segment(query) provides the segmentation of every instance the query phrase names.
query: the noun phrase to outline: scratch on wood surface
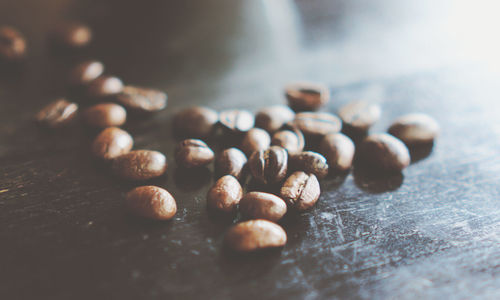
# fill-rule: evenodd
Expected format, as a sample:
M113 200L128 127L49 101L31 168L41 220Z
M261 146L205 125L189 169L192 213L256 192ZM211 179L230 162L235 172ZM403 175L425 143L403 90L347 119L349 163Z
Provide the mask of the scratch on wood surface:
M3 193L7 192L10 190L8 189L2 189L1 191L0 189L0 194Z

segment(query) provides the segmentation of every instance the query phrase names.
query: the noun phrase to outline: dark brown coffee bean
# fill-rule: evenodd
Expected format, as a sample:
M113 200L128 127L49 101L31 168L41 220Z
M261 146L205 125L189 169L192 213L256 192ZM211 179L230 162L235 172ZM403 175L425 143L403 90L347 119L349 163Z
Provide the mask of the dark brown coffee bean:
M122 91L116 97L117 101L128 109L138 112L146 112L146 113L159 111L163 109L167 106L167 94L161 91L153 89L137 87L133 86L125 86Z
M238 179L241 179L244 173L247 162L247 158L244 153L240 150L236 148L230 148L221 152L218 157L216 163L216 170L219 175L231 175Z
M288 157L287 152L284 148L277 146L272 146L266 150L255 151L249 159L249 165L251 172L255 179L259 181L264 184L270 184L277 183L281 181L285 178L287 172L288 162Z
M167 168L167 161L165 155L159 152L150 150L135 150L115 158L112 166L115 173L122 178L132 180L146 180L160 176L164 174Z
M90 61L85 61L75 66L72 70L70 74L70 82L75 85L84 85L89 83L97 78L103 74L104 70L104 66L101 62L93 60L88 60Z
M155 186L140 186L127 193L126 198L126 204L129 211L134 214L143 217L156 220L169 220L174 216L177 210L176 202L172 195L165 189Z
M286 244L287 238L286 232L284 231L282 227L272 222L265 220L251 220L249 221L239 223L231 227L227 232L225 236L224 242L227 247L233 251L245 253L256 251L268 248L282 247Z
M286 214L287 210L287 206L285 202L280 198L272 194L263 192L250 192L245 195L241 200L239 205L240 211L246 218L257 219L265 219L274 222L276 222L282 218Z
M101 103L90 107L85 110L83 114L84 119L87 124L93 127L103 128L115 126L120 126L124 124L126 120L126 110L120 105L113 103Z
M26 48L26 41L24 37L20 32L13 28L8 26L2 26L0 29L0 58L9 61L21 59L25 56Z
M391 135L383 133L379 134L372 134L365 138L360 147L360 153L363 160L372 166L387 171L401 171L409 165L410 161L410 155L408 149L403 142Z
M355 152L355 146L351 139L343 134L339 133L332 133L326 135L321 142L320 147L320 152L326 157L330 170L344 171L349 169L352 165L353 159Z
M100 97L106 97L115 95L119 93L123 90L123 83L119 78L111 76L102 75L89 83L88 88L88 92L90 96L99 98Z
M300 153L296 154L290 156L289 161L289 167L294 171L302 171L309 174L313 174L319 179L325 178L328 174L329 167L326 158L322 155L318 153L311 151L305 151Z
M293 121L295 114L289 107L282 105L274 105L262 109L256 114L255 121L255 126L263 129L267 131L271 134L279 130L282 126L288 122Z
M411 146L430 143L433 142L437 135L439 134L440 128L436 120L428 115L420 113L411 113L403 116L395 120L388 130L389 133L403 141L406 145Z
M218 211L225 213L230 213L235 212L236 208L242 197L243 193L242 187L236 178L230 175L225 175L216 181L213 187L208 191L207 198L207 204L208 208L213 210Z
M379 105L371 103L364 101L355 101L347 104L340 109L338 113L340 117L344 124L353 129L360 132L365 132L375 123L379 120L381 113L381 109Z
M333 133L340 132L342 124L339 118L332 114L323 112L300 112L302 113L297 113L295 118L294 123L297 127L305 136L314 138L321 137L329 133Z
M241 143L241 149L245 154L249 156L255 151L264 150L270 147L271 139L269 135L265 130L258 128L253 128L246 132Z
M128 153L132 149L133 143L133 139L131 135L127 132L119 128L115 127L110 127L103 130L95 139L92 145L92 151L93 155L99 158L107 160L112 159L124 154Z
M219 116L220 120L219 120L223 127L231 132L241 133L242 132L246 132L254 127L254 122L255 122L253 114L248 111L244 110L227 110L220 112Z
M213 132L214 126L218 121L219 117L217 112L209 108L198 106L193 106L185 109L176 114L173 122L174 128L177 132L182 134L183 136L197 138L205 138L210 136Z
M214 157L214 152L208 147L206 143L200 140L196 139L188 139L180 142L177 147L175 157L178 165L187 168L198 167L206 165L213 161Z
M307 82L298 82L289 84L285 88L285 94L288 101L289 105L293 110L298 111L310 111L317 110L324 105L329 102L330 98L330 94L327 86L322 84Z
M313 207L318 200L320 195L320 185L315 175L306 173L301 171L298 171L289 176L284 183L281 189L280 194L281 198L291 207L299 211L303 211Z
M53 35L54 41L60 46L71 48L78 48L83 47L89 44L92 39L92 33L91 29L87 26L85 24L73 21L74 22L67 22L60 24L56 30L54 30Z
M59 99L49 104L36 114L35 118L37 122L41 124L50 128L57 128L66 125L72 121L76 115L78 110L78 104L70 102L64 99Z
M271 145L281 146L287 150L289 154L297 153L303 151L305 144L304 136L301 131L296 128L290 127L292 128L279 131L274 134L271 141Z

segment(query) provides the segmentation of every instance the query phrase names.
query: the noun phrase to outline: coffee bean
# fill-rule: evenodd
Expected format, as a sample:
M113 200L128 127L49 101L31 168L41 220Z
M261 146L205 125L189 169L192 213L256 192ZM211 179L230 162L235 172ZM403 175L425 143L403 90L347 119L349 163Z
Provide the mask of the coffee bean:
M251 172L255 179L264 184L270 184L277 183L281 181L285 178L287 171L288 161L288 157L287 152L284 148L277 146L272 146L266 150L262 150L254 152L248 161Z
M298 82L289 84L285 88L285 94L288 101L289 105L293 110L298 111L306 111L317 110L321 107L328 103L330 99L330 95L328 87L322 84L307 82Z
M146 180L160 176L164 174L167 168L167 161L165 156L160 152L149 150L135 150L118 157L113 160L113 169L116 174L124 179L135 180Z
M103 130L95 139L92 145L92 151L93 155L99 158L107 160L112 159L124 154L128 153L132 149L133 143L133 139L131 135L127 132L119 128L115 127L110 127Z
M123 90L123 83L119 78L111 76L102 75L89 83L88 88L88 92L90 96L99 98L102 97L106 97L115 95L119 93Z
M302 113L297 113L294 122L293 122L297 127L306 137L315 138L321 137L329 133L333 133L340 132L342 124L339 118L332 114L323 112L300 112Z
M332 133L326 135L321 142L320 147L320 153L326 157L330 170L344 171L349 169L352 165L353 159L355 152L355 146L351 139L343 134L339 133Z
M287 129L276 132L273 136L271 141L271 145L281 146L287 150L289 154L292 154L300 152L304 149L305 143L304 137L301 131L294 127L290 127L290 129Z
M208 208L217 211L225 213L231 213L235 212L236 208L242 197L243 193L242 187L236 178L230 175L225 175L216 181L213 187L208 191L207 196L207 204Z
M120 126L124 124L126 120L126 110L120 105L113 103L101 103L90 107L85 110L83 114L84 119L87 124L93 127L103 128L115 126Z
M10 61L16 60L20 59L24 57L26 52L26 41L24 37L20 32L13 28L8 26L0 26L0 58Z
M282 105L274 105L262 109L256 114L255 121L255 126L263 129L269 132L269 133L273 133L280 129L282 126L288 122L293 121L295 114L289 107Z
M328 174L329 167L325 157L318 153L311 151L306 151L296 154L290 156L289 161L289 167L294 171L302 171L306 173L313 174L319 179L325 178Z
M413 146L421 144L425 144L433 142L435 138L439 133L440 129L438 124L435 119L434 119L428 115L420 113L411 113L403 116L395 120L388 130L388 132L402 141L408 146Z
M269 135L265 130L258 128L253 128L246 132L241 143L241 149L245 154L249 156L255 151L263 150L268 149L270 145L271 139Z
M219 175L231 175L238 179L241 179L244 173L247 162L247 158L244 153L240 150L236 148L229 148L221 152L218 157L216 163L216 170Z
M153 89L137 87L133 86L125 86L122 91L116 97L117 101L128 109L136 112L140 112L147 113L159 111L163 109L167 106L167 94L161 91Z
M209 164L214 158L214 152L208 147L206 143L200 140L196 139L187 139L180 142L176 148L176 154L175 154L177 165L187 168L200 167Z
M94 60L89 60L81 63L75 66L72 70L70 74L70 83L77 85L84 85L89 83L97 78L102 75L104 70L104 66L101 62Z
M140 186L127 193L126 198L126 204L129 211L134 214L143 217L156 220L169 220L174 216L177 210L176 202L172 195L165 189L155 186Z
M219 113L220 122L225 129L231 132L240 133L245 132L249 130L254 127L254 118L253 114L245 110L226 110Z
M372 134L365 138L361 145L360 150L361 158L367 163L373 167L387 171L401 171L409 165L410 161L410 155L408 149L403 142L391 135L383 133L379 134Z
M356 101L348 103L339 110L339 116L346 126L359 132L365 132L375 123L379 120L381 113L381 109L379 105L371 103L364 101Z
M193 106L185 109L176 114L173 122L174 130L186 137L201 138L205 138L210 136L213 132L214 126L218 121L218 116L217 112L211 109L205 107L197 106Z
M320 195L320 185L315 175L306 173L298 170L288 177L284 183L280 191L280 195L290 207L292 207L299 211L303 211L313 207L318 200Z
M274 222L276 222L282 218L286 214L287 210L287 206L285 202L280 198L272 194L263 192L250 192L245 195L241 200L239 205L240 211L246 218L257 219L265 219Z
M245 253L256 251L268 248L282 247L286 244L287 238L286 232L284 231L282 227L272 222L265 220L252 220L248 221L242 222L231 227L226 233L224 241L226 246L233 251Z
M79 22L71 21L73 22L67 22L60 24L56 30L54 30L53 35L54 41L60 46L71 48L78 48L83 47L89 44L92 39L92 32L90 28L84 24Z
M76 115L78 110L78 104L70 102L64 99L59 99L53 102L52 102L45 107L39 112L35 116L36 121L45 126L52 128L62 127L72 121Z

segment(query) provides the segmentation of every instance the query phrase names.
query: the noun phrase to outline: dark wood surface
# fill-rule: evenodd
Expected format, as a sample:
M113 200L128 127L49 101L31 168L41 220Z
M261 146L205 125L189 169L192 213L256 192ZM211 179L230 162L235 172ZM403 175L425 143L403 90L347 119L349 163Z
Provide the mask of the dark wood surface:
M322 0L284 1L137 1L9 0L0 2L0 23L14 25L27 35L30 56L20 65L0 68L0 299L322 299L500 299L500 126L497 26L491 13L495 9L456 1L334 1ZM430 153L415 153L413 164L400 175L373 175L357 170L345 176L330 177L322 183L323 193L317 206L304 214L288 216L282 223L290 239L282 251L239 258L223 252L222 239L228 225L208 215L204 196L213 180L212 167L192 174L177 170L172 155L175 143L170 123L173 114L185 105L202 104L218 109L237 107L253 110L268 104L283 103L282 85L296 78L323 81L331 87L333 100L326 110L335 112L345 102L359 98L381 103L383 116L372 132L384 131L395 117L408 112L425 112L437 118L443 131ZM124 126L135 138L136 147L166 152L170 165L166 176L152 182L168 189L177 200L179 210L172 222L160 223L142 221L128 216L123 207L123 196L134 184L122 182L90 157L88 148L94 134L79 124L62 131L44 131L31 121L35 112L57 96L67 96L86 106L90 101L67 90L64 77L69 67L83 58L98 58L104 62L108 71L128 83L164 89L169 95L168 109L147 120L133 119ZM80 19L90 24L96 33L94 43L87 49L66 54L50 49L45 36L63 19Z

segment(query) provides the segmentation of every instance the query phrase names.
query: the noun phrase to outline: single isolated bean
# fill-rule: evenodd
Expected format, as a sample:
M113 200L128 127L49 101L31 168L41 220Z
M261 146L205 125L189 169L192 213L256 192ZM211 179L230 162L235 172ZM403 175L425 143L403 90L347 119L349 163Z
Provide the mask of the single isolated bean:
M246 132L241 143L241 149L245 154L249 156L255 151L264 150L270 147L271 139L269 135L265 130L258 128L253 128Z
M303 151L305 144L304 136L301 131L294 127L290 127L290 129L287 129L276 132L273 136L271 141L271 145L281 146L287 150L289 154L297 153Z
M116 126L120 126L124 124L126 120L126 110L120 105L113 103L101 103L95 105L88 108L83 112L83 116L86 123L90 126L99 128L103 128Z
M293 120L295 116L295 112L288 107L284 105L275 105L273 106L265 107L258 112L255 117L255 126L261 128L265 130L271 134L277 131L285 124Z
M208 164L213 161L214 157L214 152L210 149L206 143L200 140L196 139L187 139L180 142L177 147L175 157L178 165L186 168L190 168L204 166Z
M378 121L381 115L381 109L379 105L367 102L368 101L354 101L345 105L339 110L338 114L341 119L345 125L359 132L366 132L374 124Z
M216 182L208 192L207 195L207 204L208 208L217 211L225 213L232 213L236 211L236 207L242 198L243 192L242 188L238 180L234 177L230 175L225 175L216 181Z
M157 151L145 150L135 150L115 158L112 166L115 174L125 179L132 180L146 180L158 177L164 174L167 168L167 161L165 155Z
M231 132L240 133L246 132L253 128L255 120L254 119L254 115L248 111L242 110L232 109L234 110L227 110L220 112L219 116L220 118L219 120L222 126L227 130Z
M175 131L187 137L200 138L205 138L210 136L213 132L214 127L217 122L219 118L217 112L209 108L198 106L194 106L185 109L177 113L174 118L173 123Z
M281 226L272 222L265 220L251 220L242 222L232 226L226 233L224 241L226 246L233 251L245 253L271 248L282 247L286 244L287 238L286 233Z
M94 60L89 60L80 63L74 67L71 71L69 76L70 78L70 83L74 85L83 85L88 84L103 74L104 70L104 66L101 62Z
M318 200L320 195L320 185L315 175L306 173L298 170L288 177L281 188L280 193L281 198L291 207L299 211L303 211L313 207Z
M288 156L287 152L284 148L277 146L272 146L266 150L262 150L254 152L248 161L251 172L255 179L264 184L271 184L281 182L286 176L288 165Z
M111 76L103 75L89 82L88 88L88 92L90 96L98 98L111 96L115 95L119 93L123 90L123 82L119 78Z
M421 144L425 144L433 142L436 137L439 133L440 129L439 125L435 119L428 115L421 113L413 113L402 116L394 121L388 131L392 135L398 138L408 146L413 146Z
M56 43L61 46L72 48L78 48L83 47L87 45L91 42L92 38L92 32L90 28L86 25L82 23L73 21L59 24L58 28L53 32L53 37Z
M110 127L103 130L94 140L91 148L93 155L99 158L107 160L115 158L124 154L129 153L132 148L133 144L133 139L131 135L127 132L119 128L115 127Z
M164 109L167 105L167 93L154 89L131 86L125 86L121 92L116 95L116 99L118 103L119 103L128 109L137 112L144 112L146 113L159 111Z
M18 60L24 57L26 52L26 41L23 35L17 30L12 27L8 26L0 26L0 58L3 58L4 60L11 61Z
M329 167L326 158L322 155L318 153L311 151L306 151L289 156L289 165L291 170L296 171L303 171L306 173L313 174L319 179L325 178L328 174Z
M332 133L326 135L323 139L320 144L320 153L326 157L330 170L343 171L350 169L352 165L353 159L355 152L355 146L350 138L341 133Z
M126 198L126 205L129 211L134 214L143 217L155 220L169 220L174 216L177 210L176 202L172 195L165 189L155 186L140 186L127 193Z
M329 113L323 112L300 112L302 113L297 113L295 118L294 123L301 132L307 137L321 137L329 133L333 133L340 132L342 125L340 119L334 115Z
M70 102L64 99L59 99L49 104L36 114L35 118L37 122L41 124L50 128L57 128L66 125L72 121L76 115L78 110L78 104Z
M241 179L244 173L247 162L247 158L244 153L240 150L236 148L230 148L226 149L220 153L216 161L216 170L219 175L231 175L238 179Z
M285 87L285 95L291 108L296 111L312 111L317 110L321 107L328 103L330 99L330 95L329 90L327 86L323 84L308 82L296 82L290 84Z
M285 202L279 197L269 193L261 192L250 192L243 196L241 200L239 205L240 211L246 218L255 219L265 219L274 222L276 222L282 218L286 214L287 210L287 206Z
M409 165L410 161L410 157L409 150L402 141L391 135L384 133L379 134L372 134L365 138L361 145L360 150L361 158L367 163L376 168L388 171L401 171Z

